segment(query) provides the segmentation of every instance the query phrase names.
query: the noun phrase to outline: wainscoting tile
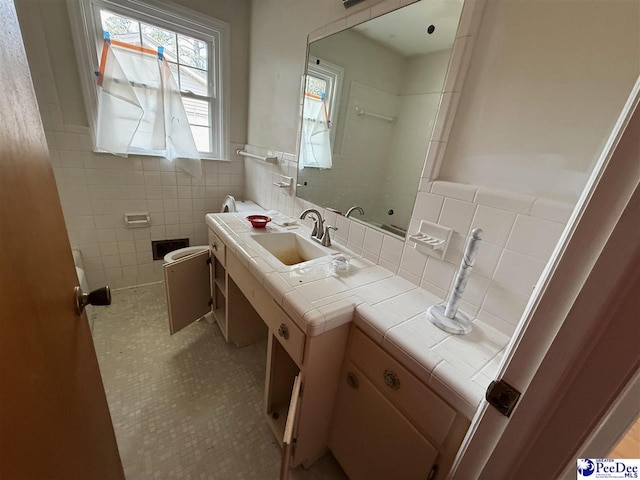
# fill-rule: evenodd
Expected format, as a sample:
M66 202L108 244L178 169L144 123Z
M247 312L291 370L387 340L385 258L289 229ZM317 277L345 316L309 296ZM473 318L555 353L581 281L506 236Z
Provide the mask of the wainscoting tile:
M445 198L438 224L452 228L455 232L466 235L469 230L476 208L475 204L450 198Z
M516 219L515 213L482 205L479 205L472 221L469 233L475 228L482 228L484 235L482 241L501 246L505 245L510 234Z
M421 192L417 195L413 217L416 219L421 220L425 220L430 222L437 223L444 201L444 196Z
M502 255L494 275L494 280L504 285L525 295L531 295L534 287L539 278L541 273L546 263L537 259L509 250L505 249Z
M566 224L574 208L574 205L559 202L543 198L537 198L531 210L531 214L532 216L560 223Z
M445 197L452 198L469 202L473 202L478 187L476 186L444 181L434 181L432 186L431 193L441 195Z
M529 255L544 261L547 261L556 245L565 226L562 224L524 215L518 215L513 229L507 243L507 248L513 250Z

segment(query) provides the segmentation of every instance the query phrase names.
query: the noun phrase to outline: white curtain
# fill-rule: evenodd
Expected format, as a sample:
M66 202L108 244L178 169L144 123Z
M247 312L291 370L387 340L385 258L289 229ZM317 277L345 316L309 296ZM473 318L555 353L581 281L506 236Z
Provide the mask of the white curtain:
M326 108L323 100L318 100L309 97L305 97L303 112L304 115L300 159L299 164L300 168L310 167L327 169L332 167L332 158L330 136L330 131L328 122Z
M100 91L96 140L97 148L118 155L127 155L133 153L151 152L176 162L177 166L199 179L202 175L201 160L188 121L179 90L166 61L159 61L158 56L126 48L110 45L108 49Z

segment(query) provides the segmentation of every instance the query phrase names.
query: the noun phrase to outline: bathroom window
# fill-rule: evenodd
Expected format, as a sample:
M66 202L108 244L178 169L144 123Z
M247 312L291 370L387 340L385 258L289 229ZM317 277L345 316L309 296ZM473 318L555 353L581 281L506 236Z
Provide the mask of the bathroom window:
M68 2L75 42L91 124L95 134L98 103L98 90L95 74L99 67L104 41L104 32L108 33L110 39L152 50L160 49L178 86L192 135L202 158L228 160L228 106L227 97L229 72L228 45L228 24L166 2L156 3L151 0L81 0ZM155 155L153 150L132 153Z
M302 139L299 157L299 168L318 168L327 169L332 167L332 147L335 141L335 132L334 123L338 110L342 79L344 70L338 66L314 57L310 57L307 72L305 79L302 130Z

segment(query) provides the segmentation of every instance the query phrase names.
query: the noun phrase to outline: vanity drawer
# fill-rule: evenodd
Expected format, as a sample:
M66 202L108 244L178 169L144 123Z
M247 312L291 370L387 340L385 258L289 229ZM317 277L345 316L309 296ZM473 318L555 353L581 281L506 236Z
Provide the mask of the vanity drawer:
M229 254L227 272L278 340L292 359L300 366L302 365L305 340L305 334L274 300L266 289L237 258L234 254Z
M226 266L226 249L225 245L213 231L210 229L208 230L209 238L209 244L211 250L222 265L222 266Z
M269 295L271 302L271 308L265 309L265 314L262 318L292 358L300 368L303 362L303 358L305 339L305 334L274 300ZM263 291L268 294L266 290Z
M434 393L422 382L386 352L377 344L357 328L352 327L349 340L348 353L351 360L377 385L379 389L413 420L419 428L433 440L438 446L442 445L448 434L456 416L455 410L448 405Z

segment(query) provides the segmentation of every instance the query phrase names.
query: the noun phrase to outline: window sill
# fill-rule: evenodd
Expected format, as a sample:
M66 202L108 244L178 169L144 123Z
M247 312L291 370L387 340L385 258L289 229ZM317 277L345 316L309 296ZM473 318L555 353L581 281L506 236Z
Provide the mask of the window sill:
M152 157L165 158L162 154L158 153L151 152L145 151L133 151L127 156L113 154L109 152L103 150L97 149L94 147L92 152L109 155L120 156L126 158L129 156L148 157ZM202 153L201 160L216 161L226 162L230 162L233 160L226 158L218 158L212 154L208 153Z

